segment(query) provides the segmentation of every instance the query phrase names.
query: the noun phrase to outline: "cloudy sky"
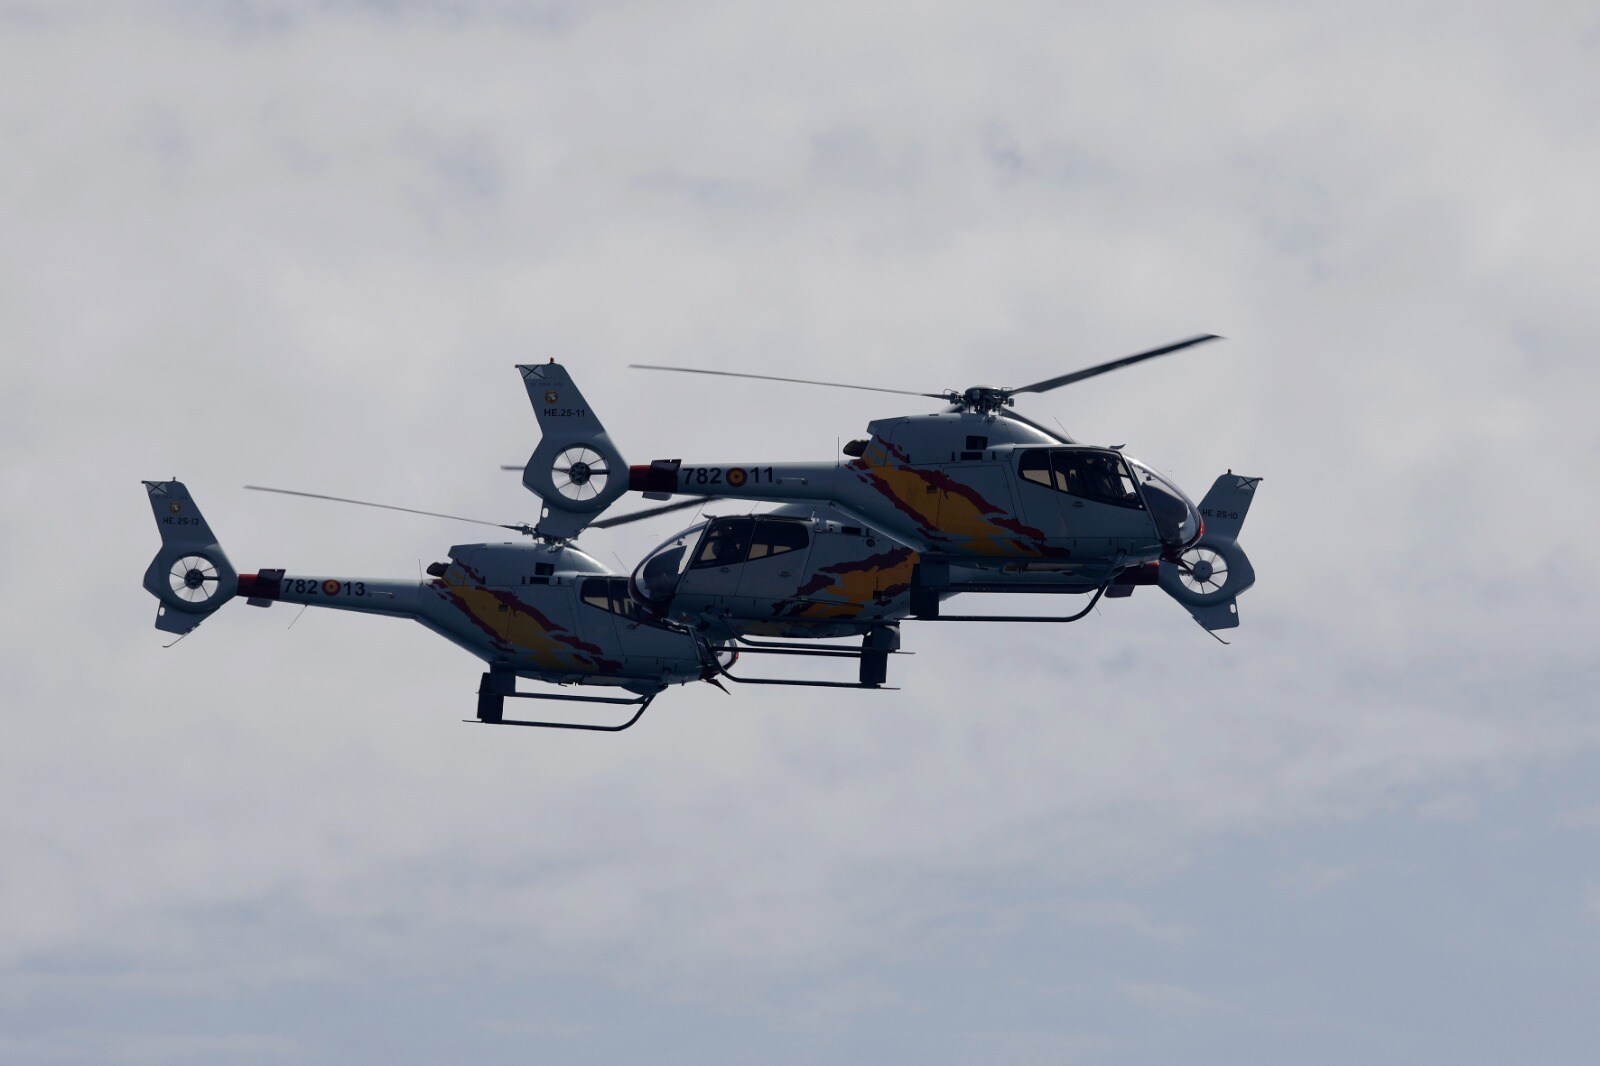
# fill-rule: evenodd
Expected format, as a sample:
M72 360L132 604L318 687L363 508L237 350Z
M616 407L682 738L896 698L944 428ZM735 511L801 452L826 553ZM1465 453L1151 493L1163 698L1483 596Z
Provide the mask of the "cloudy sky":
M1585 3L868 4L393 2L67 3L0 2L0 546L9 565L0 640L0 1060L19 1063L868 1062L1589 1063L1600 1034L1600 725L1595 716L1600 339L1600 17ZM416 626L355 616L230 607L168 651L139 580L158 543L140 478L184 478L238 565L399 577L477 535L471 526L241 492L266 483L511 521L536 507L498 464L526 458L534 428L514 362L561 358L631 459L823 459L873 418L916 410L896 397L629 372L633 360L930 389L1030 381L1200 332L1230 340L1034 399L1025 411L1146 459L1198 494L1225 468L1266 477L1243 539L1259 574L1232 647L1218 646L1166 598L1143 592L1069 628L908 625L894 693L674 690L620 737L468 727L479 664ZM631 563L671 531L671 519L584 537L599 558Z

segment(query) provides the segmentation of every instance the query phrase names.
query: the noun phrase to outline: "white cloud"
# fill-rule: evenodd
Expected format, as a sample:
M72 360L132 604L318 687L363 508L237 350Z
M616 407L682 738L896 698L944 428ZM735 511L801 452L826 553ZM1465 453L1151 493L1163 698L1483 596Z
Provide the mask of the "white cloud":
M1554 767L1592 759L1593 520L1594 265L1592 19L1585 11L1192 8L768 9L734 5L235 5L7 10L0 167L0 466L12 502L0 541L11 567L0 648L10 710L0 786L0 959L31 1057L105 1061L116 1012L158 1002L156 1039L233 1040L183 1023L195 1002L224 1003L250 1032L335 1060L340 1022L314 1003L429 990L466 1005L479 985L564 992L566 1013L532 1015L549 1046L583 1047L610 994L644 1013L679 1010L712 1033L780 1032L786 1003L843 1058L911 1002L953 1058L979 1039L1088 1058L1160 1045L1123 1022L1154 1006L1150 992L1093 1019L997 1022L960 1011L968 972L1034 972L1029 943L1083 948L1062 965L1093 986L1232 996L1225 978L1162 973L1167 961L1217 953L1201 897L1233 843L1368 824L1373 848L1414 815L1451 825ZM1071 628L910 627L896 695L670 694L622 738L512 737L466 726L477 664L418 630L359 619L229 609L178 647L161 652L138 580L156 543L135 481L175 473L189 482L238 563L408 573L471 530L240 494L250 481L515 520L532 506L494 466L526 455L533 431L511 363L555 354L573 366L629 457L821 457L889 407L862 394L626 375L627 361L680 363L897 386L1026 380L1201 330L1227 333L1229 343L1082 386L1029 410L1094 439L1122 440L1197 491L1226 466L1267 476L1246 537L1260 576L1233 648L1214 646L1173 605L1143 593ZM585 541L632 562L665 530L631 527ZM420 1031L465 1034L477 1014L414 1015ZM1361 861L1319 852L1288 869L1329 874ZM306 1013L274 1030L268 1005L298 995ZM88 991L112 997L99 1013L66 1006ZM1579 785L1563 810L1597 802Z

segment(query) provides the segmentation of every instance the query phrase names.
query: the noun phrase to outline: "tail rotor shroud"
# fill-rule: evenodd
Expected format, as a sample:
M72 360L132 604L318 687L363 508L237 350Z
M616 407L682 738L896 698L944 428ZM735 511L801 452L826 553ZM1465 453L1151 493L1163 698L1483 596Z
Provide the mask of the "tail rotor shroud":
M567 500L580 501L595 499L605 491L612 475L603 455L587 445L579 445L567 449L556 457L553 467L553 482L559 494Z
M206 556L194 554L182 557L175 561L169 571L169 586L174 595L191 604L204 604L217 593L220 576L219 568Z
M1209 596L1222 590L1228 583L1227 561L1217 550L1206 547L1195 547L1187 550L1180 557L1180 579L1186 588L1199 596Z
M155 625L160 631L186 634L238 592L238 576L182 481L144 481L163 543L146 572L142 586L160 601Z
M1161 560L1158 581L1163 590L1187 610L1208 631L1239 626L1236 598L1253 585L1256 577L1247 555L1236 541L1261 477L1241 477L1230 473L1218 478L1199 506L1206 525L1202 538L1175 557Z
M535 528L540 536L556 539L572 538L627 490L626 463L565 367L553 362L542 364L519 365L542 437L523 470L523 485L544 502L545 511Z

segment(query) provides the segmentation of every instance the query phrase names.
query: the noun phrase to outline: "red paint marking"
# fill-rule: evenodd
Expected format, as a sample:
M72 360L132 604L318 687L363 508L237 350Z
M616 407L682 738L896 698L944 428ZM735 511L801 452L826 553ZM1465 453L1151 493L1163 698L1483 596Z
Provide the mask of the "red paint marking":
M669 464L670 461L658 461L649 465L634 465L629 467L629 487L630 491L647 492L675 493L678 488L678 466Z
M280 598L282 570L264 572L260 574L252 573L238 575L238 594L247 598L276 600Z

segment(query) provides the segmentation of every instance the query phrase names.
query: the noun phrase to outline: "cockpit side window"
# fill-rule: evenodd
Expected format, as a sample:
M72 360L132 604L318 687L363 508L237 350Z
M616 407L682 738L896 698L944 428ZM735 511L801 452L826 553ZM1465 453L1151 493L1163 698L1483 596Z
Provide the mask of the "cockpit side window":
M583 603L610 611L610 595L608 585L608 579L604 577L592 577L584 579L580 587L580 597Z
M583 603L632 620L637 620L637 606L629 595L627 577L592 577L584 579L580 587L580 597Z
M705 535L691 569L733 565L745 561L750 544L755 523L752 517L720 519L712 522Z
M809 534L805 523L796 521L758 520L748 555L750 561L806 548L809 543Z
M1023 452L1019 461L1018 471L1020 478L1053 488L1050 466L1049 452L1042 449L1031 449Z
M610 603L609 609L612 613L631 620L637 620L637 605L630 596L628 586L628 578L617 576L606 579L608 587Z
M1056 450L1051 457L1051 461L1053 477L1052 486L1059 491L1079 496L1085 496L1082 474L1074 453Z

